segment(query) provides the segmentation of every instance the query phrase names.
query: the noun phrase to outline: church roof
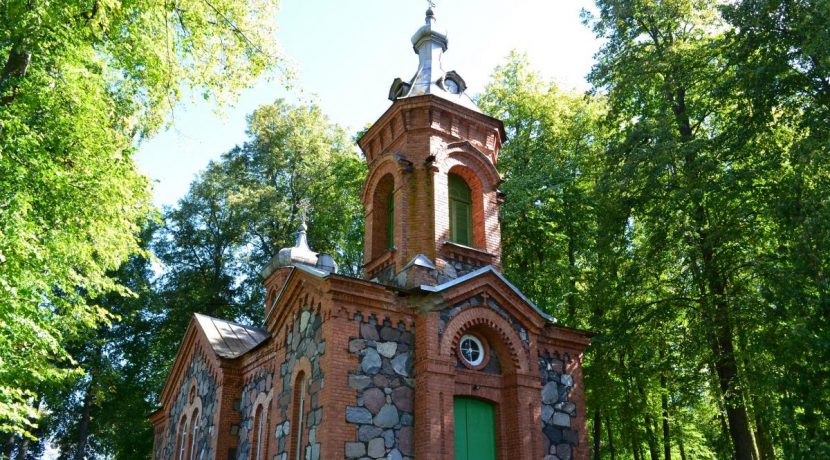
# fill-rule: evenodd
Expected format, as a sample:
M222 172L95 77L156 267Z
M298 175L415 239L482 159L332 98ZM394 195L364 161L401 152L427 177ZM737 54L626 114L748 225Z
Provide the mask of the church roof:
M421 285L420 289L427 292L441 292L450 288L466 282L472 279L491 273L497 277L544 319L552 323L556 323L556 319L539 308L531 301L516 287L511 283L498 271L490 265L486 266L447 282L436 286L426 285Z
M204 333L215 353L222 358L235 359L251 350L267 339L269 335L267 331L256 327L247 326L196 313L194 316L197 324Z

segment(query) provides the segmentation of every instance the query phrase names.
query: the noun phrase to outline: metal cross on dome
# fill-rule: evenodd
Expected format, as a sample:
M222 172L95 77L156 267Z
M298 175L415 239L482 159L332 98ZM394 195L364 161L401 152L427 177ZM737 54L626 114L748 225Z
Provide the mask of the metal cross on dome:
M435 2L432 0L427 0L427 2L430 8L435 8L436 6Z
M308 215L311 207L310 200L306 198L300 200L298 207L298 211L302 226L306 226Z

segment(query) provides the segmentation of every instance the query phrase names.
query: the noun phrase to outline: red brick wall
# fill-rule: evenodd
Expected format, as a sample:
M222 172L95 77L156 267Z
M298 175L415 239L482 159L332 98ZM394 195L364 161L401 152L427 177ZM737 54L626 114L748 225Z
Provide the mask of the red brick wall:
M369 162L369 173L364 187L363 200L366 211L367 222L374 222L382 212L373 203L376 190L386 174L392 174L395 186L395 245L397 249L393 256L396 273L419 252L435 262L448 236L449 224L448 217L447 174L455 167L473 189L473 241L476 248L491 254L494 265L500 267L500 237L497 189L500 179L494 165L501 143L501 124L496 120L457 105L427 96L396 101L359 142ZM366 277L371 278L377 271L377 260L386 253L378 247L382 242L375 225L367 226L365 242Z

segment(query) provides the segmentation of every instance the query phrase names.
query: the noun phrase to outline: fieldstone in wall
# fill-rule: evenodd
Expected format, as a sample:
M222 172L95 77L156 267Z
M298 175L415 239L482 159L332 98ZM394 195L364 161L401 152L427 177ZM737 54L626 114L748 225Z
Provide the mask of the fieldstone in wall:
M201 350L197 349L183 377L172 409L168 416L170 423L167 428L166 443L158 458L170 460L175 458L176 436L179 431L179 424L182 419L183 412L189 402L191 385L196 381L194 398L200 398L202 408L199 413L198 420L199 427L195 450L197 457L206 460L213 460L217 454L211 449L212 440L216 433L214 425L214 418L217 407L217 386L216 379L207 365L206 359ZM188 430L192 431L192 426L188 426Z
M446 273L448 281L457 277L463 276L482 267L480 264L476 264L461 260L455 259L446 259L448 267L444 270Z
M413 451L414 397L413 359L414 335L400 324L394 327L388 319L380 323L373 315L360 325L360 336L349 341L349 351L359 357L359 367L349 375L348 384L356 393L356 405L346 407L346 422L356 426L356 438L344 446L344 458L412 460ZM358 314L354 320L361 321L362 317Z
M255 420L254 420L256 408L254 405L260 394L266 394L272 390L274 371L271 370L258 375L245 384L242 390L239 407L240 413L240 422L238 430L239 442L238 440L237 457L238 460L246 460L249 456L251 448L250 442L252 438L251 434L253 433Z
M546 455L545 460L571 460L573 449L578 443L578 433L572 428L573 420L576 415L576 406L568 399L573 386L573 376L564 373L569 357L565 356L545 354L539 357L539 366L542 388L540 397L542 404L541 412L543 437Z
M286 354L285 359L278 367L279 371L278 380L282 382L282 387L277 383L275 398L279 419L284 421L275 426L274 434L277 444L277 460L289 459L289 447L292 429L308 429L308 435L304 436L303 455L305 460L319 460L320 444L317 440L316 430L322 421L324 414L319 402L319 394L324 385L324 376L320 364L320 358L325 354L325 343L322 339L322 320L319 315L308 309L303 309L295 319L292 329L286 336L285 345ZM311 375L306 377L306 414L303 427L295 427L291 425L290 416L294 382L292 381L294 370L301 357L306 357L311 365Z

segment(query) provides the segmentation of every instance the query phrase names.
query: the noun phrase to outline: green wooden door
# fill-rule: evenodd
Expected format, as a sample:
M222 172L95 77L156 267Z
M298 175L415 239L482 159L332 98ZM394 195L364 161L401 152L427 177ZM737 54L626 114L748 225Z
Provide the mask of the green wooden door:
M455 397L454 401L455 437L455 460L496 460L495 445L495 418L493 405L484 401L463 397Z

